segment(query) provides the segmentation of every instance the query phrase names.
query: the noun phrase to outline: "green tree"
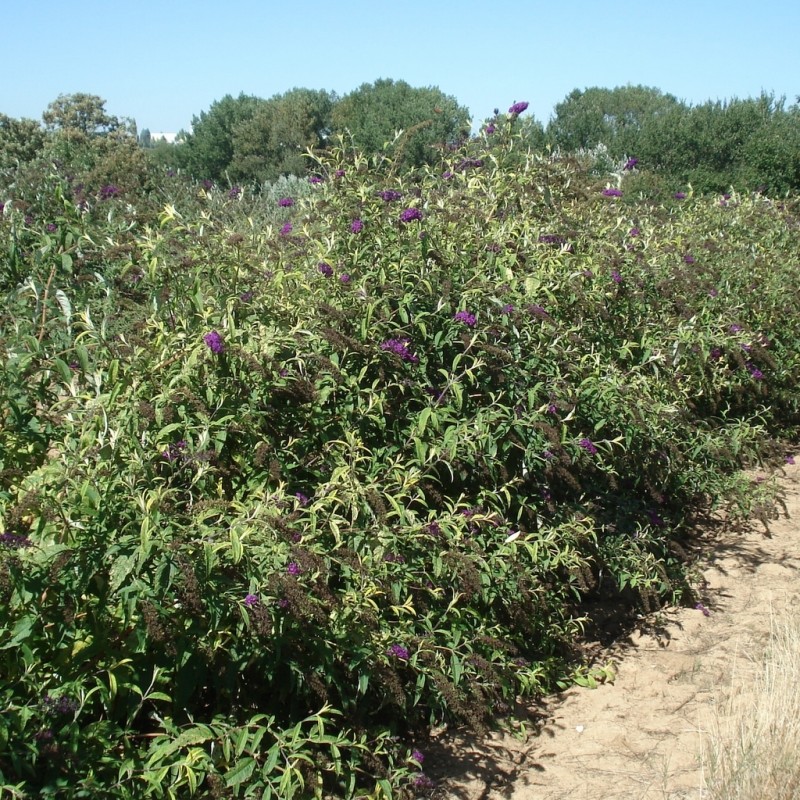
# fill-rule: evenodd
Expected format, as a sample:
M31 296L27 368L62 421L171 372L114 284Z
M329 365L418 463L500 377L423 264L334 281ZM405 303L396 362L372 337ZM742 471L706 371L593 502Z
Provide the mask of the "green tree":
M260 105L251 118L242 121L233 131L233 155L229 171L232 180L250 180L271 181L283 175L300 175L307 171L307 159L303 156L307 149L324 147L330 134L332 109L336 100L335 94L327 91L296 88L281 95L277 95Z
M46 133L36 120L22 118L18 119L10 117L4 114L0 114L0 169L9 169L31 161L41 153L46 140Z
M267 102L263 99L242 93L237 97L227 95L211 104L209 110L193 118L192 132L186 136L181 155L187 169L195 177L216 180L223 179L230 167L234 157L234 139L236 129L253 118L257 110Z
M606 145L611 156L618 159L628 156L638 155L637 149L641 132L655 120L683 109L683 104L673 95L663 93L657 88L631 85L612 89L593 87L582 91L575 88L565 99L555 107L555 115L548 125L547 134L553 144L567 151L594 147L601 143Z
M106 135L123 128L130 133L135 133L135 125L129 120L116 117L107 113L104 100L98 96L84 93L76 93L67 95L61 95L54 101L49 104L43 115L43 119L49 131L72 132L86 136Z
M466 137L469 132L470 113L468 109L459 105L454 97L446 95L437 87L415 88L403 81L380 79L371 84L366 83L340 100L333 108L332 119L334 132L351 135L356 146L369 154L382 151L386 143L393 140L397 131L403 130L406 135L399 140L396 155L401 164L409 167L437 161L440 157L440 151L448 144Z
M783 99L777 100L771 95L763 94L759 98L735 99L726 102L712 101L688 108L672 111L650 122L640 137L637 153L641 160L675 186L690 184L699 193L723 192L732 187L742 190L762 189L771 193L784 193L800 187L800 117L797 108L785 109Z

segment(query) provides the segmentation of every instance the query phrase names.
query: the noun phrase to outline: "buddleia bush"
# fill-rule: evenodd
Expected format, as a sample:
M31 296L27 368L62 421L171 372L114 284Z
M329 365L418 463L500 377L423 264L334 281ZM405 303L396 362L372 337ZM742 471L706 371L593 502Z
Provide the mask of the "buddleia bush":
M613 598L636 610L694 599L685 558L695 512L726 501L746 509L750 487L732 478L741 467L780 450L775 438L797 433L798 325L793 292L798 232L796 206L737 196L711 202L686 195L657 207L629 202L624 174L613 185L571 159L526 150L514 114L497 116L489 134L443 154L440 165L401 175L387 157L366 158L342 145L318 160L307 183L255 197L248 188L182 187L157 215L137 220L137 210L72 218L71 237L54 238L13 208L3 216L3 238L22 243L5 287L14 316L4 318L3 428L0 647L4 685L0 764L8 792L110 797L376 797L424 791L425 738L432 726L455 724L481 731L510 714L518 697L536 697L584 673L581 638L598 602ZM93 266L76 271L74 252Z

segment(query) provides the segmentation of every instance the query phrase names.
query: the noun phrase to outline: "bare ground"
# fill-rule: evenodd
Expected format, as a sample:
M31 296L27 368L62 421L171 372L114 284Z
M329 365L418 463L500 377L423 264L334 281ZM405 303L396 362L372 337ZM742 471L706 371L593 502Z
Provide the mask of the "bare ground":
M800 612L800 463L782 469L777 477L785 493L780 518L770 523L768 533L761 525L745 532L724 529L709 538L709 551L699 564L705 584L703 599L706 610L691 608L668 609L649 619L632 634L608 648L602 657L615 663L615 680L592 689L574 687L528 711L533 724L525 740L500 732L480 741L448 733L431 749L426 771L436 782L435 800L683 800L703 798L703 754L717 712L725 707L732 691L746 691L769 641L771 620Z

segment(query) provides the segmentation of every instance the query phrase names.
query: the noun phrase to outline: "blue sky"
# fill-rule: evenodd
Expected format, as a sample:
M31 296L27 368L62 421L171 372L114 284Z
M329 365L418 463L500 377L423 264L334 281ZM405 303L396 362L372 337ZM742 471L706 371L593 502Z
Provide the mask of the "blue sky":
M140 129L174 132L191 126L192 118L225 95L243 92L266 98L295 87L332 90L342 95L377 78L404 80L414 86L437 86L469 109L477 122L517 101L528 100L530 113L546 124L555 106L573 89L639 84L656 87L690 103L757 96L764 89L793 103L800 92L800 3L795 0L700 0L630 1L450 0L358 0L286 2L267 0L69 0L4 1L0 37L3 78L0 87L0 113L39 119L44 108L61 93L87 92L105 98L110 113L134 118Z

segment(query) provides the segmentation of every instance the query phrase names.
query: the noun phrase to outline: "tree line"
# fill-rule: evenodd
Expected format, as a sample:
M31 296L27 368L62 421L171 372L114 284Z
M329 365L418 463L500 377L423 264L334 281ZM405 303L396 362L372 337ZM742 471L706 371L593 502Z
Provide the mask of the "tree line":
M177 169L196 179L233 184L272 182L281 176L306 174L311 166L306 154L309 149L323 149L339 134L365 154L379 153L392 142L391 155L401 171L436 164L445 149L459 145L470 137L470 111L436 87L413 87L403 81L380 79L341 97L330 91L296 88L268 99L247 95L227 95L193 118L190 132L181 131L177 143L153 142L147 129L138 134L134 122L107 114L103 99L89 94L62 95L45 109L43 123L0 115L0 170L8 170L43 159L68 164L91 180L134 181L140 188L153 179L148 169ZM800 190L800 98L792 105L771 95L690 105L652 86L576 89L557 105L546 126L527 114L519 120L528 146L534 150L601 154L606 167L635 166L632 184L645 193L656 194L691 185L696 193L723 192L734 189L779 195ZM495 109L494 116L485 119L476 136L491 136L500 111Z

